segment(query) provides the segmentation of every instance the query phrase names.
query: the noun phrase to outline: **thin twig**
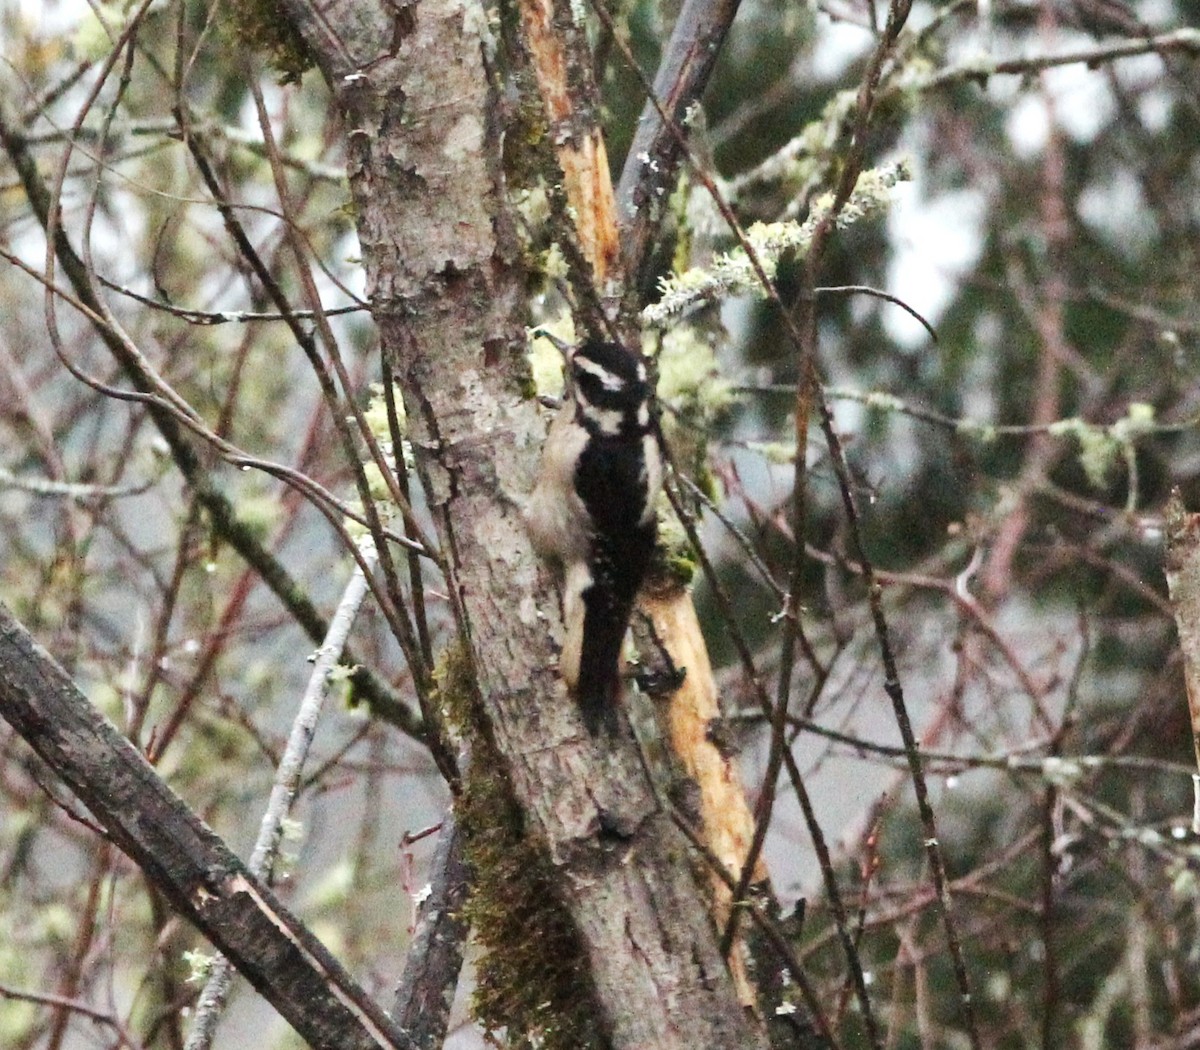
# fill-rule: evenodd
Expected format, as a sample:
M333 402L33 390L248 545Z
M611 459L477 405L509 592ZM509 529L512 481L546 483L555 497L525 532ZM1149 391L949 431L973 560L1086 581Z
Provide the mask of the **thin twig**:
M823 295L840 295L865 294L897 305L923 326L930 336L932 341L936 343L938 339L937 333L933 325L911 305L899 297L871 286L854 284L856 285L820 286L813 289L815 295L819 297Z
M56 1008L79 1014L93 1021L122 1031L122 1026L114 1015L96 1009L77 999L46 993L22 990L0 984L0 998L21 1002L27 1002Z
M819 1035L834 1045L834 1035L801 963L793 950L788 938L754 901L742 900L738 906L748 911L752 919L763 931L801 992ZM672 820L718 877L731 889L735 888L737 880L720 859L707 845L685 817L673 808L671 814Z
M0 486L19 490L35 496L53 498L65 498L79 501L124 498L145 494L161 480L156 478L130 485L101 485L67 482L15 474L0 467Z
M241 310L219 311L206 311L178 306L137 292L131 288L119 284L99 274L99 282L108 289L151 308L181 319L191 325L208 327L231 323L242 324L265 322L287 321L291 318L310 320L316 316L316 311L300 309L291 311L290 315L275 311L249 311ZM326 317L365 312L370 308L365 303L338 307L323 307L322 311Z
M678 474L677 478L683 485L725 528L734 538L744 554L758 573L763 583L770 589L777 599L783 600L787 597L785 589L775 578L771 570L763 561L751 540L710 496L705 490L684 474Z
M331 621L325 640L317 651L313 669L293 722L285 750L277 769L271 793L248 866L253 875L269 882L277 855L284 822L296 797L304 764L310 748L318 719L329 690L331 676L341 658L356 614L368 590L365 572L373 568L377 557L372 544L366 543L362 552L365 566L356 565ZM185 1050L209 1050L232 983L232 967L224 956L214 958L208 979L200 996Z
M995 75L1022 75L1066 65L1083 64L1091 68L1124 58L1153 53L1179 52L1200 57L1200 30L1188 27L1142 39L1125 39L1071 51L998 61L982 58L950 67L930 76L921 86L926 89L937 88L960 82L983 81Z

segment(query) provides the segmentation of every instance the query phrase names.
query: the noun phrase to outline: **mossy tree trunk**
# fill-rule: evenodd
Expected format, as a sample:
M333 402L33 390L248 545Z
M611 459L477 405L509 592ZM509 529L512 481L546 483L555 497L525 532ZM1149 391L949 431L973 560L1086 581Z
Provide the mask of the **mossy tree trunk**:
M401 10L362 0L319 5L287 0L283 7L313 52L342 112L368 286L384 352L405 395L414 449L449 566L451 601L471 656L477 692L475 755L502 767L528 838L544 853L559 901L577 932L594 996L593 1018L599 1041L616 1047L743 1048L764 1045L764 1037L741 1008L717 943L704 898L688 864L686 843L657 802L632 741L598 742L588 737L560 682L552 633L558 602L527 541L519 518L519 501L530 489L545 426L524 380L524 287L502 193L497 102L485 67L484 11L470 0L426 0Z

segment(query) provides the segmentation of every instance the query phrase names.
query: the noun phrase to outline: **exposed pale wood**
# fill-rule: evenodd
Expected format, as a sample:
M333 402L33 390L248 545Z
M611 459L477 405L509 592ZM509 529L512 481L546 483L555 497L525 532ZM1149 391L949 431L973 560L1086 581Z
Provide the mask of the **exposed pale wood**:
M678 668L686 669L686 677L667 705L667 722L672 750L684 771L699 787L699 805L704 840L711 853L720 860L726 871L741 872L754 834L754 822L735 757L722 752L710 736L710 727L721 715L715 683L704 640L689 590L679 586L642 597L640 604ZM739 941L729 962L741 1002L749 1008L757 1005L757 997L746 972L744 947ZM713 912L718 928L723 928L731 910L732 890L715 872L711 877ZM767 883L768 875L760 855L756 863L753 878L755 884Z
M611 293L621 280L616 206L605 143L594 113L595 88L592 81L590 56L582 26L575 23L570 0L519 0L526 43L549 119L549 133L564 175L565 187L582 249L592 268L596 287L602 296Z

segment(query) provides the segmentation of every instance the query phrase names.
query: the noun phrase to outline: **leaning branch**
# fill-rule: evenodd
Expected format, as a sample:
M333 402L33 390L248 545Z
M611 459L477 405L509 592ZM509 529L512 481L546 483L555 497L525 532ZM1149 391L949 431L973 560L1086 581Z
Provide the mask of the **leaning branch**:
M279 763L268 804L261 821L259 833L248 867L253 876L270 882L284 826L299 789L302 771L315 733L317 721L329 691L331 679L344 651L349 633L368 588L363 567L356 567L345 588L324 643L317 651L314 666L291 729L284 754ZM214 961L199 1000L185 1050L209 1050L232 984L233 974L230 959L219 955ZM373 546L364 544L363 554L369 568L373 569L377 558Z
M628 271L638 287L650 245L660 229L666 199L672 190L683 154L682 141L672 128L686 127L689 110L699 101L711 77L725 37L740 6L740 0L685 0L678 16L653 85L654 101L645 102L618 184L617 201L622 223L622 247Z
M0 604L0 714L89 809L97 821L179 914L191 921L312 1046L335 1046L343 1050L409 1050L411 1044L319 941L246 868L216 835L171 791L132 743L87 700L63 669L40 647L4 606Z

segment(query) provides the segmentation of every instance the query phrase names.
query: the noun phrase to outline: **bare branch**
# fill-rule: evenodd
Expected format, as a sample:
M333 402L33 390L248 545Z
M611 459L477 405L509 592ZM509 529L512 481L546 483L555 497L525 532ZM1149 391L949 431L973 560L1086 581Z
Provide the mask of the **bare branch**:
M740 0L685 0L666 46L651 90L658 102L646 101L617 186L617 203L622 223L622 249L633 289L640 287L650 244L657 235L683 153L681 141L670 125L686 127L688 110L700 100L712 74L724 40L740 6Z
M341 657L358 610L368 591L366 576L373 568L377 558L371 543L361 544L365 565L355 567L330 624L330 630L317 652L312 672L293 721L286 748L277 768L269 801L262 818L257 839L247 869L254 876L270 884L283 827L299 789L303 768L329 688L331 677ZM219 955L213 962L208 979L199 998L185 1050L209 1050L232 983L232 971L228 958Z
M447 815L441 829L432 863L430 882L427 887L403 973L393 1001L392 1018L421 1050L439 1050L444 1042L454 996L462 966L464 945L469 931L461 915L469 886L469 873L463 858L462 831L452 815Z
M897 305L923 326L930 336L932 341L937 342L938 337L935 329L929 321L908 303L899 297L876 288L865 285L844 285L840 286L822 286L814 288L814 292L817 296L826 295L838 295L865 294Z
M0 985L0 998L20 1002L28 1002L60 1009L79 1014L95 1022L122 1031L122 1026L115 1016L102 1010L98 1010L79 1000L46 993L27 991Z
M1154 36L1132 39L1122 39L1057 54L1046 54L1014 59L996 60L984 57L944 69L930 76L921 86L925 88L938 88L955 83L986 80L995 75L1022 75L1067 65L1083 64L1093 68L1124 58L1152 53L1178 52L1200 58L1200 30L1189 27Z
M0 714L91 811L116 844L134 861L180 914L192 921L309 1043L353 1050L404 1050L411 1045L312 934L277 901L271 891L248 871L217 836L172 793L132 744L86 700L70 679L6 609L0 605Z

